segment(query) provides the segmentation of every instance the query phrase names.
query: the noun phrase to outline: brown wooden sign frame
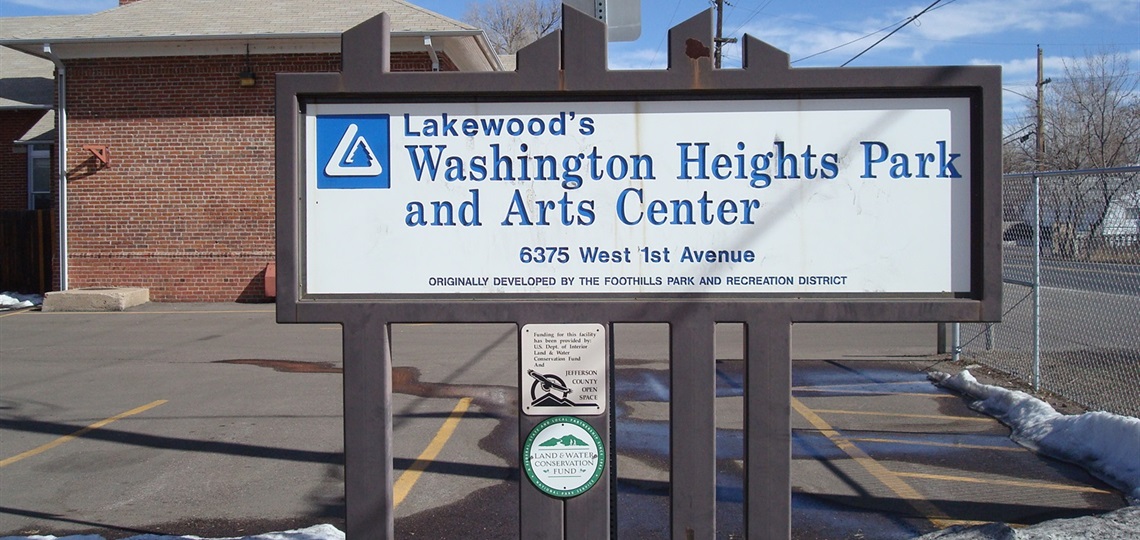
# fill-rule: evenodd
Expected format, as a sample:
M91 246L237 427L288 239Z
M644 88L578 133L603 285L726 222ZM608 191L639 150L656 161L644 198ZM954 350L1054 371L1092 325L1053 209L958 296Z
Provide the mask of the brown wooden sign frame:
M562 28L519 52L516 72L478 73L392 73L389 68L390 21L382 14L343 34L341 73L277 76L277 318L280 323L338 323L343 324L347 525L349 538L391 538L393 534L390 327L397 323L509 322L514 324L591 322L607 325L610 337L615 323L637 322L669 323L671 331L671 525L673 538L713 538L716 531L715 374L714 325L721 322L743 323L746 329L745 430L745 530L750 538L790 538L791 325L798 322L981 322L1001 319L1001 115L1000 68L987 66L791 69L786 54L752 37L742 39L743 69L714 69L706 50L712 42L712 11L706 11L669 31L669 69L652 71L609 71L605 24L575 10L565 10ZM954 97L970 102L971 282L970 293L929 295L757 296L696 295L643 298L637 296L524 298L510 296L457 300L434 297L393 298L377 296L317 297L304 295L304 113L309 103L503 99L568 101L642 99L648 96L695 99L738 96L776 99ZM550 498L525 480L520 482L520 535L525 538L605 538L611 533L611 492L617 473L611 458L601 481L585 494L569 499ZM612 416L586 417L604 440L614 440ZM520 440L543 418L519 415Z

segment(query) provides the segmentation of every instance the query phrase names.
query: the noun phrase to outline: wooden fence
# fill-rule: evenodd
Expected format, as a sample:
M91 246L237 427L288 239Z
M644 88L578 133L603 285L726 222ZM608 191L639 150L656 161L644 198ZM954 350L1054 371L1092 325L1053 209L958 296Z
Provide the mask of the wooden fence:
M53 214L50 210L37 210L35 211L0 211L0 291L43 294L50 290L52 283L52 261L54 241Z

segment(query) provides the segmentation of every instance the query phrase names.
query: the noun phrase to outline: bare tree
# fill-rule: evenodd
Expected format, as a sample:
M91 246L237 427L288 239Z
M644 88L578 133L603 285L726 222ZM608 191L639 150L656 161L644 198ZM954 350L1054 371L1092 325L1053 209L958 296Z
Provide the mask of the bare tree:
M561 0L483 0L469 5L465 18L467 22L484 30L491 44L499 54L512 54L560 26L562 4Z
M1012 166L1024 170L1070 170L1095 169L1135 165L1140 161L1140 79L1125 54L1111 52L1088 56L1065 66L1064 77L1047 85L1043 106L1045 121L1045 151L1041 165L1036 164L1034 137L1023 138L1013 137L1006 144L1003 154L1008 161L1007 170ZM1093 245L1104 240L1106 218L1113 207L1140 190L1140 182L1136 174L1089 174L1056 178L1042 184L1042 221L1069 234L1082 233ZM1030 99L1027 103L1025 118L1026 126L1036 112L1036 103Z
M1102 168L1135 164L1140 150L1140 80L1132 70L1128 57L1122 54L1102 54L1088 57L1072 66L1066 65L1065 78L1057 87L1056 102L1052 108L1053 117L1049 127L1053 133L1047 138L1063 144L1050 158L1055 168Z

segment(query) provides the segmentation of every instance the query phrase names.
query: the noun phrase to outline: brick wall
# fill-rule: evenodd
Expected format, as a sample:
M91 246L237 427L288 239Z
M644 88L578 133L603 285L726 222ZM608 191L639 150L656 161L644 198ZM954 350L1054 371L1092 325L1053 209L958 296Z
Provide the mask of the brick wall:
M274 73L339 71L339 54L252 56L252 66L257 75L256 87L240 88L237 74L246 69L245 55L77 60L68 62L69 144L69 283L70 287L149 286L153 301L263 301L263 268L274 259ZM392 56L393 70L431 69L427 53L397 53ZM111 165L104 168L82 145L109 146Z
M0 110L0 210L28 210L28 178L26 146L11 143L20 138L47 113L43 110Z
M429 55L426 53L395 53L390 56L390 68L392 72L411 71L431 71L431 60ZM458 71L458 69L450 59L444 53L438 53L440 67L440 71Z

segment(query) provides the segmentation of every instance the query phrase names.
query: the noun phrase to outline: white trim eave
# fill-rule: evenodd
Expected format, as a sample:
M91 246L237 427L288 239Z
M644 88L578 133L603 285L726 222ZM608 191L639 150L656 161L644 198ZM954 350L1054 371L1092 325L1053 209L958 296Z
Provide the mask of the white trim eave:
M295 34L249 34L194 36L146 36L50 39L57 58L66 59L241 54L245 54L248 43L250 54L340 53L341 34L325 33L299 33ZM486 70L502 71L502 66L490 48L484 32L480 30L448 30L435 32L413 31L392 32L392 52L424 51L423 38L427 36L439 41L472 39L475 45L467 50L478 49L481 53L456 64L481 65ZM42 51L44 38L21 38L17 39L0 39L0 44L32 55L46 58Z
M342 33L303 33L267 33L245 34L186 35L144 36L69 37L0 38L0 45L28 44L50 42L54 45L76 43L121 42L195 41L232 40L261 40L274 39L297 40L340 38ZM426 31L422 30L396 31L391 32L392 37L421 37L427 35L441 37L486 36L482 30L452 30Z
M53 110L55 105L49 104L15 104L13 105L0 105L0 111L34 110Z
M504 71L504 67L498 54L493 49L487 36L485 31L479 29L476 41L479 48L486 58L488 62L492 67L492 71Z
M322 42L332 40L336 40L338 52L341 33L279 33L277 34L230 34L206 35L131 36L86 37L18 38L0 39L0 44L42 57L46 57L39 49L46 42L51 42L54 48L65 47L72 51L76 45L113 45L173 43L234 42L241 42L244 52L244 43L255 45L259 42ZM452 30L448 31L408 31L392 32L392 39L411 38L421 40L426 34L436 38L479 36L485 38L485 34L478 30Z

